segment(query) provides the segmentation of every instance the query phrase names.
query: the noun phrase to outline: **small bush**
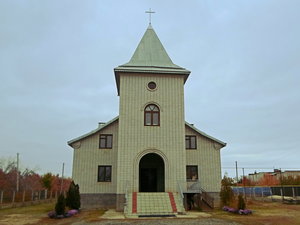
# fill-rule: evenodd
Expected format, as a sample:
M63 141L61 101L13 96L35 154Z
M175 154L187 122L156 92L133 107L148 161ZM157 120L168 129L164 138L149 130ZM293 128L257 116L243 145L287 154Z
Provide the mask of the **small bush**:
M240 210L244 210L246 208L246 204L244 199L241 193L240 195L239 193L238 198L238 203L237 208Z
M223 209L223 211L231 212L232 213L236 213L239 211L237 209L226 206L224 206Z
M79 213L79 210L74 209L70 209L72 210L66 211L68 212L60 215L56 215L58 214L54 211L52 211L48 212L48 217L51 218L61 219L62 218L66 218L70 217Z
M226 206L225 206L222 208L224 212L225 211L232 213L236 213L237 215L237 213L241 215L247 215L252 214L252 211L248 209L238 209L240 210Z
M233 184L233 180L230 178L226 176L224 176L221 182L221 189L220 194L221 202L222 206L226 205L230 205L234 198L234 194L232 189L231 187Z
M56 213L54 211L50 211L48 214L48 217L51 218L56 218Z
M60 194L58 198L57 202L55 206L55 211L57 215L64 215L65 211L65 198L63 194Z
M79 211L75 209L72 209L68 211L68 214L73 215L80 213L79 212Z
M77 209L77 211L80 207L81 206L80 199L79 185L74 185L76 184L72 181L69 187L69 189L67 193L66 202L66 206L67 206L71 209Z
M241 215L247 215L252 214L252 211L248 209L244 209L244 210L241 209L237 212Z

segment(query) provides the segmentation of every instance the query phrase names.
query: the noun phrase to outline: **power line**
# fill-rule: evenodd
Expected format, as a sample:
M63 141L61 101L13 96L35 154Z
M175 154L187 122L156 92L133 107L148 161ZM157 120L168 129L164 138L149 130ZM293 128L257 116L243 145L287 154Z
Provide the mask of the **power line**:
M273 170L275 167L270 168L272 167L259 167L261 168L253 167L239 167L239 169L243 168L246 169L269 169ZM286 169L284 170L288 169L295 170L300 170L300 168L285 168L281 167L281 169ZM236 169L236 167L220 167L223 169Z

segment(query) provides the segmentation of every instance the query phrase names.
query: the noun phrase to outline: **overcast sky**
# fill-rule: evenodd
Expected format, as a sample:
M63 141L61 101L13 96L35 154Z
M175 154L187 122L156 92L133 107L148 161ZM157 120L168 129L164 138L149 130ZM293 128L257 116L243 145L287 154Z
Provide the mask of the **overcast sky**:
M129 61L148 25L148 17L145 13L150 7L156 12L152 17L152 25L174 63L191 70L191 74L185 85L185 119L201 130L227 143L221 154L223 170L234 176L235 160L240 167L250 168L245 173L262 170L269 171L273 168L300 169L300 12L300 1L295 0L219 1L206 0L192 1L157 0L139 1L100 1L92 0L84 1L38 0L24 1L0 0L0 144L0 158L15 157L19 151L22 167L37 168L39 173L51 172L60 174L63 161L65 165L65 174L71 176L73 153L67 142L96 128L99 121L107 121L118 115L118 98L114 77L113 68Z

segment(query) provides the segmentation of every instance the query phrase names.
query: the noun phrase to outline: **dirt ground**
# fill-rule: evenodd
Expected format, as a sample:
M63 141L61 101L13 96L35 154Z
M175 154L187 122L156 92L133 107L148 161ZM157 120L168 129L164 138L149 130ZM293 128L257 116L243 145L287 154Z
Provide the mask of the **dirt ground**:
M270 225L274 224L287 225L300 225L300 205L288 205L277 202L249 202L247 208L254 210L253 215L243 215L231 214L217 209L212 212L207 212L212 216L208 218L182 219L169 219L127 220L109 220L100 218L106 212L102 210L84 210L80 212L81 213L70 218L60 219L51 219L47 217L47 212L51 211L54 207L54 203L44 204L19 208L7 209L0 209L0 225L36 225L40 224L59 225L81 225L85 224L102 225L128 225L132 224L137 225L167 225L171 224L176 225L236 225L240 224L249 225L263 225L267 224Z
M216 210L210 214L215 218L220 218L233 221L246 225L267 225L265 224L272 225L300 225L300 205L293 205L283 204L280 202L268 202L252 201L250 200L247 205L247 209L248 208L254 211L252 215L242 215L234 214L226 212L220 210Z

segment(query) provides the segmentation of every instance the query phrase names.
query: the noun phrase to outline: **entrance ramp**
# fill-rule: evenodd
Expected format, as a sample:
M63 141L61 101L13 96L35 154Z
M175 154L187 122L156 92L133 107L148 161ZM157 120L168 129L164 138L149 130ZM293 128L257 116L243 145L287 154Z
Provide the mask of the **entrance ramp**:
M126 217L130 218L145 217L174 217L178 214L182 214L186 212L185 211L182 202L180 201L180 197L178 193L168 192L133 192L128 195L126 206L124 212Z

